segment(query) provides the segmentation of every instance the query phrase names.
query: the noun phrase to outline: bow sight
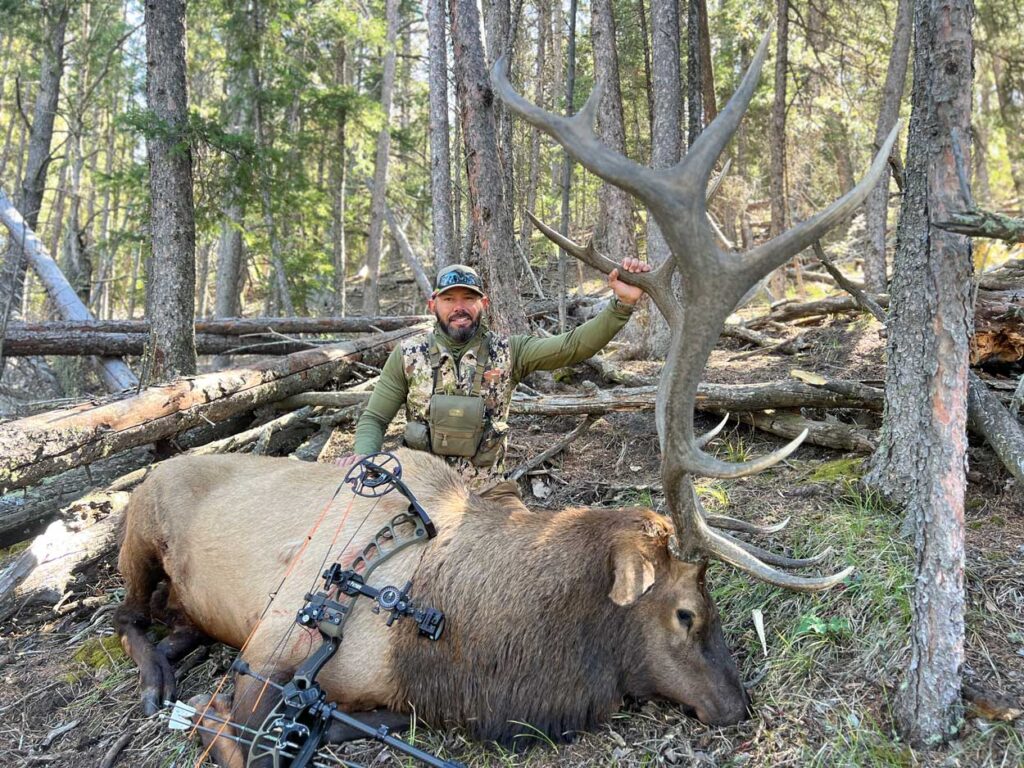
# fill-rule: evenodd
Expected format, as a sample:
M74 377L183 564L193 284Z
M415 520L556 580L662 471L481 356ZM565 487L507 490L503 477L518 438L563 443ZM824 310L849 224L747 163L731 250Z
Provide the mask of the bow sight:
M305 604L297 613L296 621L300 626L318 629L323 643L298 668L289 683L278 685L256 673L240 658L233 666L234 671L261 681L280 692L281 700L252 739L247 766L270 763L275 768L309 768L331 722L337 720L368 738L372 738L435 768L461 768L460 764L433 756L392 735L385 726L375 728L342 711L326 697L315 677L340 648L345 624L360 596L371 598L374 613L386 612L388 626L403 618L412 618L424 638L435 642L444 631L444 614L436 609L417 605L409 596L411 580L401 588L389 585L375 589L367 584L372 572L391 557L412 544L426 541L436 536L436 527L410 490L401 480L401 463L391 453L377 453L363 459L348 472L344 481L357 496L376 498L396 490L410 502L407 511L392 518L346 568L336 561L323 572L324 589L305 595Z

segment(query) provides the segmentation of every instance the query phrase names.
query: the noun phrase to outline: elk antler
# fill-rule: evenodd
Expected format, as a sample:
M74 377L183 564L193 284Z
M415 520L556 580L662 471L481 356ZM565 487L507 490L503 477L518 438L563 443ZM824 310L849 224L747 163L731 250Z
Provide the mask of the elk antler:
M490 77L495 91L512 111L559 142L574 159L606 181L631 193L652 212L673 256L647 273L620 273L620 279L644 289L650 295L673 331L656 402L656 421L663 458L662 478L668 506L677 531L677 555L689 559L708 553L769 582L794 589L819 590L843 580L852 569L824 578L800 578L775 569L770 562L787 567L797 561L766 556L765 552L710 527L692 484L692 475L735 478L759 472L785 459L805 440L806 431L778 451L755 460L737 463L724 462L704 452L693 434L693 409L700 377L727 317L750 287L812 243L861 204L883 173L900 125L895 126L861 182L819 214L744 254L721 251L706 216L706 191L715 162L739 126L756 86L770 42L770 31L765 33L754 59L732 98L676 165L666 169L649 169L606 147L592 129L602 86L599 81L582 110L572 117L557 116L533 104L514 91L507 78L507 64L503 56L495 64ZM585 249L545 231L557 243L585 263L607 274L617 265L588 245ZM673 293L672 276L677 270L682 280L682 301Z

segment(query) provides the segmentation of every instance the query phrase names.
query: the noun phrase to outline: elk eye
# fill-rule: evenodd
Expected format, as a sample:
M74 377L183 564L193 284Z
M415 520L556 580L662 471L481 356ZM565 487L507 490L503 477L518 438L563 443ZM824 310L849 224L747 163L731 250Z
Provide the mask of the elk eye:
M678 609L676 612L676 617L681 626L682 626L688 630L692 627L693 620L693 616L692 612L684 609Z

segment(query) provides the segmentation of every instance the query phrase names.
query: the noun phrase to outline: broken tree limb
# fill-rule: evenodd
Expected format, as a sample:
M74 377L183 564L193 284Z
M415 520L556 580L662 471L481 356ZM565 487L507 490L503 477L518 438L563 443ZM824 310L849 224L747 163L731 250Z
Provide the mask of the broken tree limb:
M1024 432L1016 418L1012 417L980 378L970 371L968 383L968 420L970 429L984 437L1016 480L1024 488Z
M874 299L869 296L858 286L844 275L840 271L827 256L818 239L813 244L814 253L838 285L853 297L861 307L870 312L879 322L884 324L886 320L885 312Z
M403 230L389 205L384 201L384 216L391 231L392 237L397 245L403 259L412 271L421 293L425 299L430 299L433 291L433 286L427 275L419 258L413 250Z
M251 366L197 376L162 386L151 387L135 395L99 405L87 404L0 424L0 488L26 487L43 478L116 452L164 438L204 422L217 422L260 405L327 384L331 380L349 375L353 359L373 349L423 331L420 327L296 353L279 359L261 361Z
M949 221L935 222L935 226L955 233L975 237L1003 240L1012 243L1024 243L1024 219L1016 218L985 210L974 209L966 212L950 214Z
M12 240L20 245L62 317L69 320L93 320L93 315L82 302L40 240L27 224L0 187L0 221L9 229ZM118 392L138 386L138 380L124 361L111 357L97 360L99 373L109 391Z
M979 290L975 310L975 329L970 351L971 365L975 366L993 362L1012 363L1024 359L1024 289L996 291Z

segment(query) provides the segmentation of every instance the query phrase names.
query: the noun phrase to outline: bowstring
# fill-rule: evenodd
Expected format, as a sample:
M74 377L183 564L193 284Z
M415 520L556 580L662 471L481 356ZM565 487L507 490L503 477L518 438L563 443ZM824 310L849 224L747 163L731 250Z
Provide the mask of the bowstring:
M278 586L269 596L267 603L239 650L238 657L242 656L255 636L269 612L276 597L280 592L287 580L304 556L309 546L345 484L343 479L324 506L319 516L304 539L299 551L292 557ZM230 669L220 677L214 692L200 714L200 721L206 716L215 698L226 684ZM195 768L199 767L209 754L214 744L228 724L226 720L195 764ZM356 495L354 491L339 525L343 525L353 505ZM188 734L189 739L197 732L195 724ZM257 701L258 702L267 686L265 682ZM291 627L285 637L290 636Z
M283 654L288 642L295 630L299 626L297 622L293 622L277 645L266 663L261 670L261 676L267 679L253 705L252 710L256 708L266 691L269 684L269 675L265 673L272 668ZM312 592L316 587L319 580L317 574L322 573L349 516L357 494L353 491L352 497L336 528L330 544L326 550L318 570L314 574L308 592ZM381 497L377 497L344 546L341 551L345 551L373 513L379 503ZM310 644L303 659L307 659L313 653L314 629L310 627L303 627L309 638Z

